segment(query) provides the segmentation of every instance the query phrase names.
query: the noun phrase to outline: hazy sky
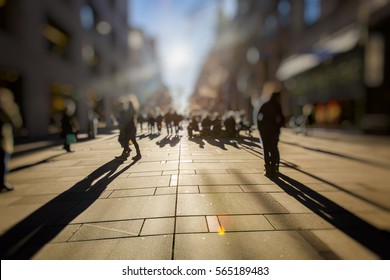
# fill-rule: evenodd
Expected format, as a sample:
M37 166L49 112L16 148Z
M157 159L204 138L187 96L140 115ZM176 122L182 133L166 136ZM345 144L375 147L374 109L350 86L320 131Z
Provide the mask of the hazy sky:
M218 2L221 3L226 15L231 16L235 13L235 0L130 0L130 21L133 26L143 29L147 35L156 38L157 50L163 72L163 79L171 91L175 104L179 110L184 110L187 106L189 97L193 92L193 88L204 59L214 40Z

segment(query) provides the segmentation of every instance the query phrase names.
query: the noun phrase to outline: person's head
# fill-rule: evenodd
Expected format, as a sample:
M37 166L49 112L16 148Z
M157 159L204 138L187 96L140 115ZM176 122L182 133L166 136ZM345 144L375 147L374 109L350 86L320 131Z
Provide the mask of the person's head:
M76 108L76 104L73 100L69 99L65 101L65 111L66 115L71 116L75 114Z

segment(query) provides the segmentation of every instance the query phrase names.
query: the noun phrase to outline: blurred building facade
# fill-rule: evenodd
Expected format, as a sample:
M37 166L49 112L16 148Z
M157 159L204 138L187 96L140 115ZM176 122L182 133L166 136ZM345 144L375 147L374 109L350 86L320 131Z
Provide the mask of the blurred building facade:
M218 111L243 109L250 111L258 105L263 86L267 81L280 80L284 86L284 107L288 117L298 117L304 115L313 126L336 128L355 128L367 130L388 131L390 127L388 107L390 94L388 82L389 33L386 28L389 22L389 1L385 0L370 1L366 0L325 1L317 0L239 0L236 17L229 22L220 13L216 42L199 78L192 100L192 108L201 107Z
M131 92L137 95L140 105L140 109L143 111L150 111L157 107L166 110L170 107L172 102L170 93L162 78L160 61L157 54L155 39L148 37L142 30L135 28L131 28L129 35L130 50L131 54L130 59L130 73L129 77L131 86Z
M153 83L149 79L153 80L160 91L163 86L157 68L153 73L140 82L138 75L152 64L156 58L153 42L142 35L143 40L139 41L141 52L134 47L133 30L129 27L128 1L114 0L110 1L102 0L41 0L37 1L21 0L0 0L0 86L11 89L21 109L24 121L25 134L29 136L41 136L58 132L61 113L67 99L72 99L77 105L77 114L83 130L88 129L91 119L97 117L102 126L113 126L115 122L115 110L117 101L122 96L134 94L142 101L146 102L143 94L153 92L144 88L146 83Z

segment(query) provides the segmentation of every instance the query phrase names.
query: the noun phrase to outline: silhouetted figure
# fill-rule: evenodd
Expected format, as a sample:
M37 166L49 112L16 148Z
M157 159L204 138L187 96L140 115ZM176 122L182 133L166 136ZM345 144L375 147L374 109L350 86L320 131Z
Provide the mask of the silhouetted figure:
M180 124L183 118L181 115L180 115L175 111L172 115L173 127L174 125L176 135L178 135L180 128Z
M132 158L137 159L141 158L141 153L138 144L136 140L137 127L136 120L137 120L136 116L136 112L133 104L130 100L128 103L123 104L123 109L120 115L119 121L119 125L120 135L119 133L118 141L121 145L123 149L122 154L115 158L122 160L126 160L129 156L131 151L130 144L130 140L135 147L137 155Z
M161 134L162 126L163 119L164 119L162 115L160 114L158 114L157 118L156 116L157 129L159 134Z
M139 114L139 116L137 118L137 122L139 123L141 132L143 132L143 124L146 120L146 116L143 114Z
M149 130L151 134L154 134L154 132L156 120L152 113L150 113L148 119L148 124Z
M189 123L187 128L188 134L189 137L192 138L194 134L193 133L194 131L198 132L199 130L199 124L198 120L196 116L191 117L193 118L189 118Z
M79 124L75 114L76 110L76 104L71 100L67 100L65 106L65 108L62 115L61 124L61 136L64 140L64 144L63 148L68 152L74 152L71 148L71 144L76 142L77 140L77 135L79 128Z
M258 116L258 127L263 147L265 167L265 176L270 177L275 177L278 173L280 158L278 147L279 136L280 134L280 130L284 123L284 117L282 111L280 100L281 93L279 91L273 93L270 100L263 104L259 111Z
M202 120L201 126L202 124L202 136L206 136L204 137L210 136L211 132L211 127L213 123L212 122L209 115L205 115L207 116Z
M0 131L1 135L0 148L0 153L1 157L0 162L1 191L1 193L11 191L15 188L5 180L8 173L8 163L13 152L14 146L14 129L21 127L22 123L22 119L20 115L18 105L14 102L14 98L12 92L4 88L0 88Z
M225 120L224 124L226 131L227 135L229 138L233 138L236 137L236 123L235 119L233 115L230 116L230 117Z
M169 134L173 133L173 129L172 126L173 118L172 120L173 115L169 110L165 115L164 117L167 130L167 134L169 135Z
M216 115L214 119L213 121L212 119L212 135L216 137L219 137L221 135L222 129L222 121L218 114Z

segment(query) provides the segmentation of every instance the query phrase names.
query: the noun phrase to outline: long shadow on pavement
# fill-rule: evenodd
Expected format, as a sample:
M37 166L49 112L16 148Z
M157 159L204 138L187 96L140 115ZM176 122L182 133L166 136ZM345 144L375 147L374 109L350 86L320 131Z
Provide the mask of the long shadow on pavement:
M112 160L95 170L85 178L41 207L0 236L1 259L30 259L44 246L63 230L68 224L93 204L112 181L125 171L135 164L139 160L135 160L118 172L115 172L124 161Z
M390 233L386 231L380 230L355 215L351 212L347 210L303 184L283 174L279 174L279 177L271 180L275 183L291 196L318 215L367 248L383 259L390 259Z
M303 145L299 143L284 141L279 141L282 143L294 146L297 146L307 150L330 155L350 160L369 165L377 167L388 170L390 165L374 161L356 157L345 154L340 153L322 149L318 148L314 148Z

